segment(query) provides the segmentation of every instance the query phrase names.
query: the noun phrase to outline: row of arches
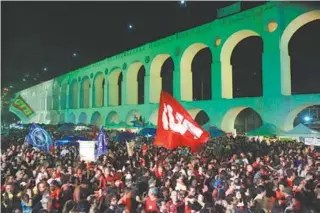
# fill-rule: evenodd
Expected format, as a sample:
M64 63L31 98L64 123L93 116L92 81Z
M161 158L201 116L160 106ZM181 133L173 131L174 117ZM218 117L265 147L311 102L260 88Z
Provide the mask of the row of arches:
M189 46L182 55L178 65L176 61L168 54L160 54L153 59L150 69L150 82L146 82L145 78L146 74L146 70L144 66L141 62L136 62L129 67L125 79L121 68L112 69L108 78L102 73L98 73L94 78L91 85L90 77L85 77L79 82L73 80L70 85L70 91L69 98L70 108L79 108L100 107L108 105L115 106L126 104L145 104L145 83L150 83L150 94L149 99L150 103L157 103L159 100L160 91L163 90L173 94L174 82L174 73L180 71L181 97L181 101L209 100L213 98L213 82L217 81L211 76L218 71L213 69L214 63L218 62L221 63L221 87L222 98L258 97L263 95L263 81L263 74L262 70L264 61L264 43L259 34L250 30L243 30L231 35L223 45L220 59L213 58L211 50L208 46L202 43L196 43ZM287 47L290 58L290 70L291 88L292 94L307 94L320 92L317 81L320 72L313 72L319 65L319 61L316 54L311 54L313 50L317 51L320 47L320 11L314 11L312 17L299 26L294 33L287 38ZM62 110L67 108L67 96L66 85L62 85L60 102ZM90 105L91 95L92 95L92 105ZM180 70L175 69L180 66ZM124 92L127 94L123 97ZM108 95L104 95L107 91ZM104 100L106 96L108 100Z
M230 131L234 129L239 133L245 133L257 128L264 124L263 120L259 113L252 108L248 107L236 107L226 112L221 121L220 127L225 131ZM107 126L110 124L117 124L121 122L120 116L116 111L112 111L103 119L101 113L97 111L90 116L89 116L83 111L78 117L72 112L68 114L62 113L59 115L53 111L45 116L41 113L38 119L38 123L54 124L70 122L77 124L89 124L97 126ZM320 105L309 105L300 106L293 110L288 115L284 116L284 130L288 130L297 125L302 123L314 129L319 130L320 128ZM198 124L203 125L210 123L210 117L205 110L195 108L195 109L187 110ZM142 116L141 112L137 110L131 110L126 116L124 122L128 125L132 125L132 121ZM149 116L149 122L157 125L157 109Z

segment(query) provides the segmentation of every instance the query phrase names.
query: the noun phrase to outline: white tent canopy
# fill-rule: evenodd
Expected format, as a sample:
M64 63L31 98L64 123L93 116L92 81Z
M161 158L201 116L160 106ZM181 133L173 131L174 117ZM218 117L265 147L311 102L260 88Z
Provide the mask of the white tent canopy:
M320 137L320 132L313 130L302 124L300 124L298 125L292 129L283 134L282 136L297 137Z

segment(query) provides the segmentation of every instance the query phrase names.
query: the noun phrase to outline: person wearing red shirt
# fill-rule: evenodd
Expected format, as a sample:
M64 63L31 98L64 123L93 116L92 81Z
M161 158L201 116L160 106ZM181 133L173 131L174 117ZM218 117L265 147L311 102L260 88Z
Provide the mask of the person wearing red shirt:
M157 206L157 200L158 202L157 193L157 189L155 188L151 188L149 191L148 195L145 201L145 209L146 213L156 212L159 213L159 210Z
M166 203L166 208L169 213L176 213L183 212L183 207L184 203L179 201L178 198L178 193L176 191L172 191L171 194L171 200Z

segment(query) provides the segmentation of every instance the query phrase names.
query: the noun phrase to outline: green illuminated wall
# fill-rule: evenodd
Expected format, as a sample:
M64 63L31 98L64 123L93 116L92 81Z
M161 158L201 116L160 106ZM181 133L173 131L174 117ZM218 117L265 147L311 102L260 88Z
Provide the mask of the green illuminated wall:
M270 2L264 5L225 18L217 19L212 22L139 47L76 70L64 75L19 92L38 114L34 119L26 122L36 122L45 123L72 122L76 123L80 121L97 125L103 125L114 122L118 123L122 121L129 123L136 114L156 124L157 105L159 101L161 88L161 80L160 71L165 60L171 57L174 63L174 95L190 112L194 116L202 110L206 112L210 119L210 123L219 127L226 131L232 131L236 116L244 109L249 107L255 110L261 117L264 122L271 123L286 130L292 128L294 117L303 109L311 105L320 104L320 94L300 95L291 95L290 57L288 53L288 43L295 32L304 25L314 20L320 19L320 12L319 8L304 7L298 4L275 2ZM262 58L263 62L263 97L249 98L233 98L232 90L232 68L230 60L233 49L239 42L250 36L259 36L263 39L264 50ZM200 50L207 47L211 50L212 56L212 100L206 101L192 101L192 79L191 64L194 57ZM146 72L145 79L144 104L138 105L138 94L137 73L141 66L145 67ZM122 87L121 106L117 106L119 102L118 94L119 90L118 80L122 72Z

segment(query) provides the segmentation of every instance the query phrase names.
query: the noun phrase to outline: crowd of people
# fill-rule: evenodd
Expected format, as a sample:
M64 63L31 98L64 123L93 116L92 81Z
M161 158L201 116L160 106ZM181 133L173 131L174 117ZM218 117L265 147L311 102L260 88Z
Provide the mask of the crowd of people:
M80 162L78 146L57 147L49 152L43 152L36 148L22 142L27 130L10 132L2 141L1 160L1 212L14 213L39 213L54 212L63 213L72 212L113 213L117 212L136 213L204 213L208 212L221 213L320 213L320 156L315 147L305 145L294 141L290 142L277 141L270 143L263 141L257 141L241 136L234 137L228 136L212 138L201 151L192 154L187 147L170 150L155 146L141 138L136 143L133 156L128 156L126 144L109 140L108 151L95 162ZM63 136L57 132L49 128L55 139Z

